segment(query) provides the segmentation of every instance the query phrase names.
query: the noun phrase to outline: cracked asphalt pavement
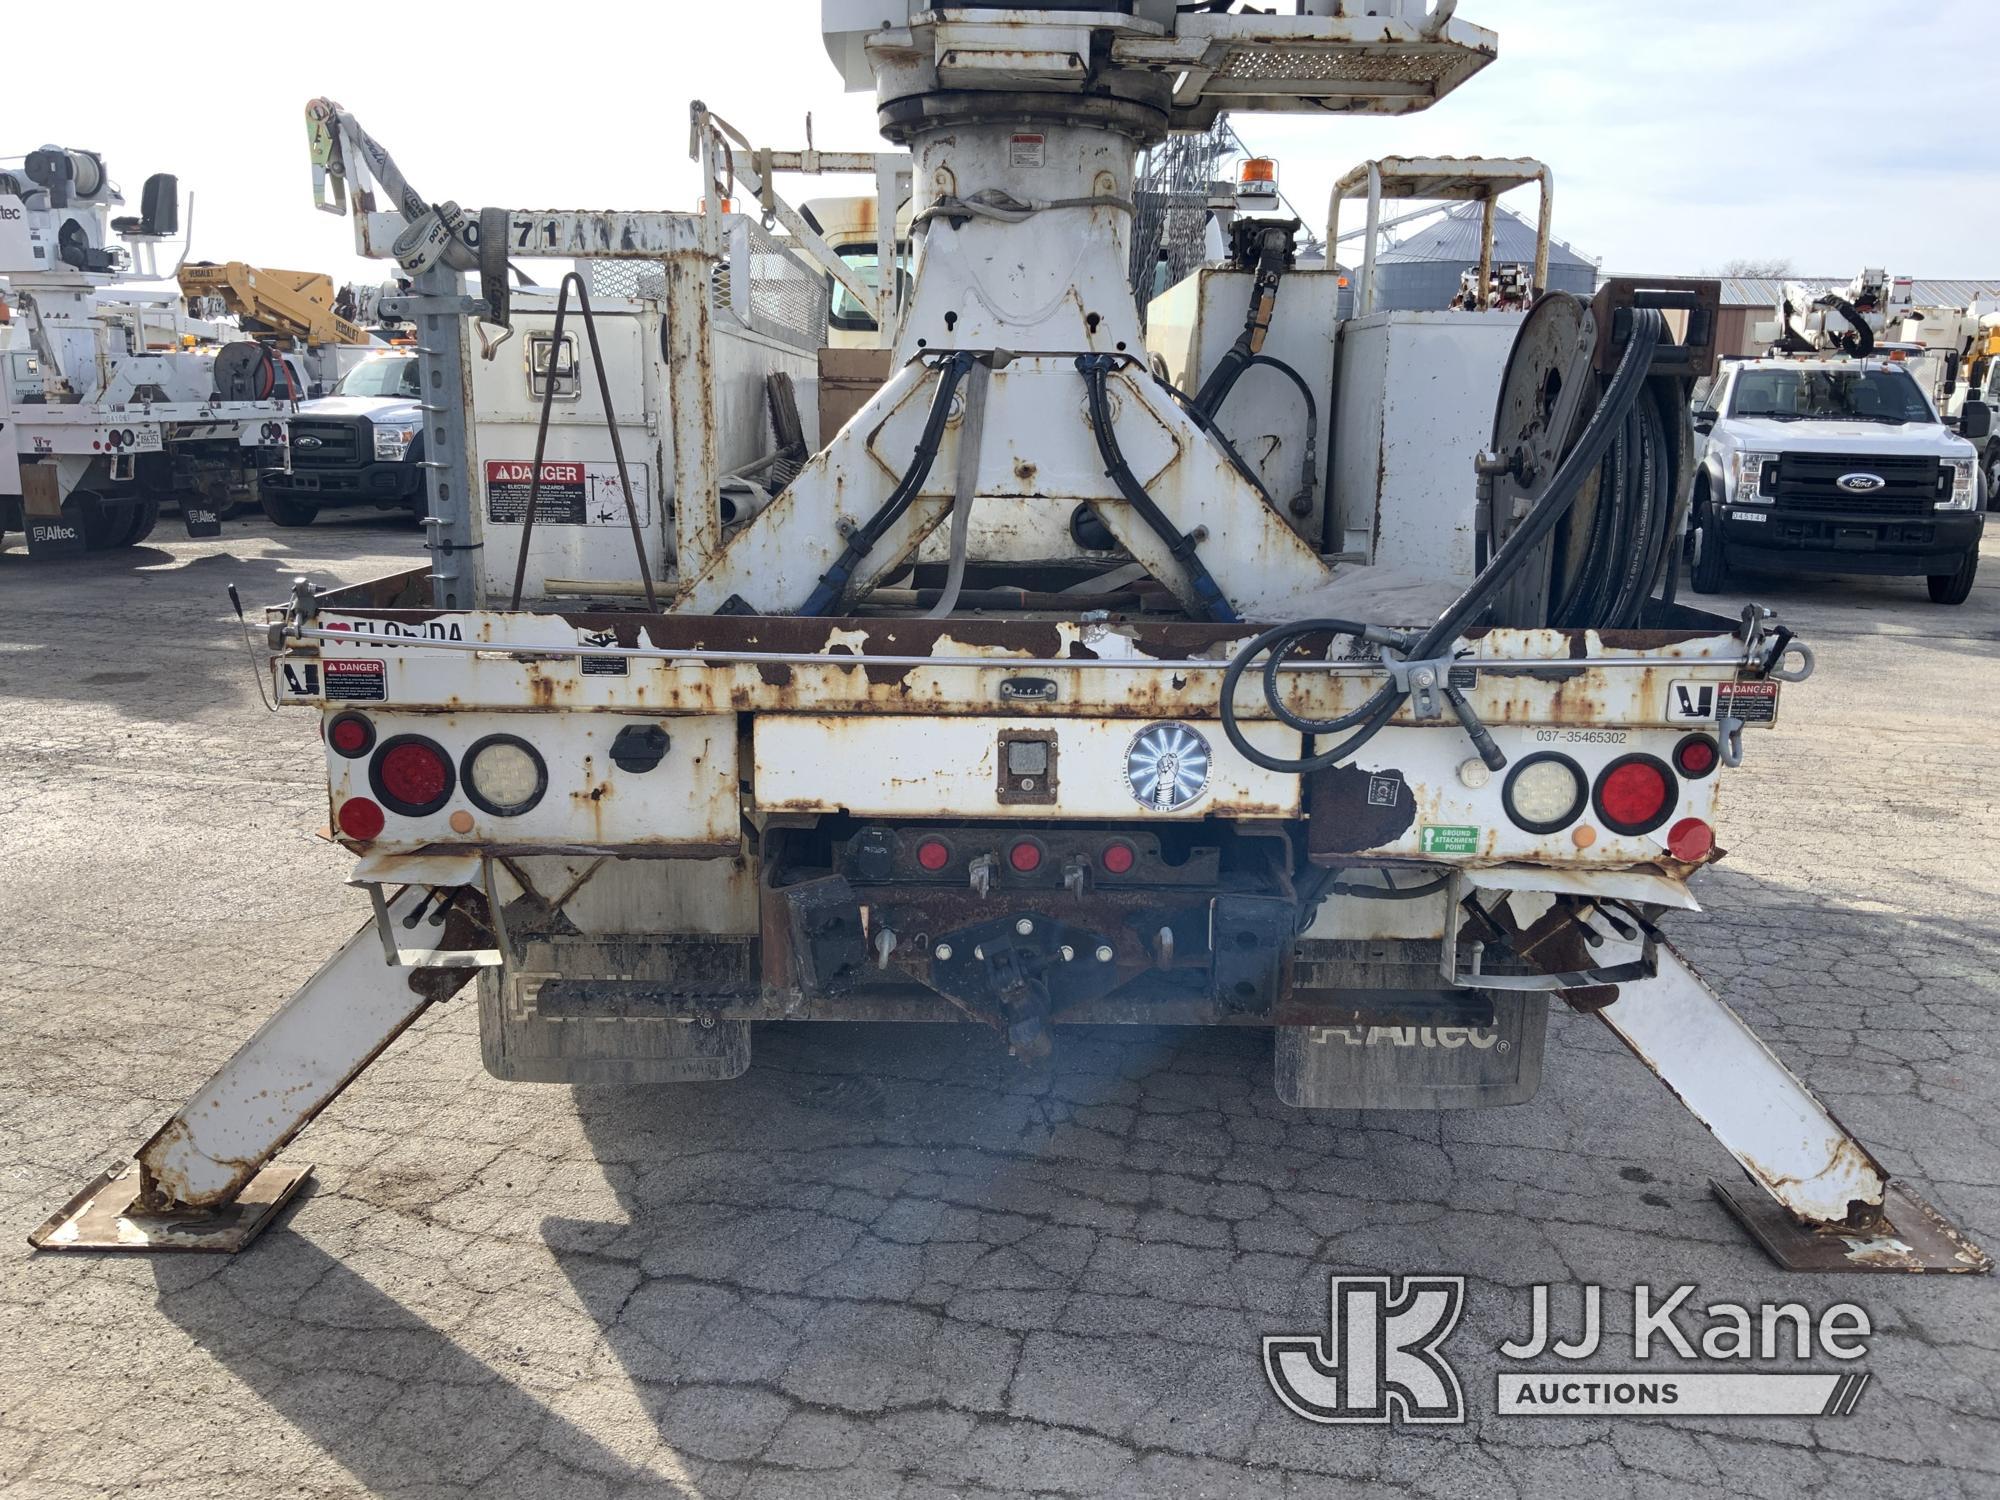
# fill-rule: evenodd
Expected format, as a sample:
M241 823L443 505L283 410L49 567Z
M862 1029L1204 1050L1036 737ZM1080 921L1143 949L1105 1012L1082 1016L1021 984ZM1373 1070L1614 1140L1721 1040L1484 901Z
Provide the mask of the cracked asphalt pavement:
M0 1256L0 1489L9 1495L567 1497L1320 1496L2000 1495L2000 1283L1989 1277L1801 1276L1774 1269L1707 1192L1734 1165L1601 1026L1556 1009L1543 1091L1530 1105L1490 1112L1304 1116L1277 1102L1261 1033L1106 1028L1062 1035L1052 1066L1021 1070L986 1032L954 1026L762 1026L751 1072L732 1084L637 1089L498 1084L481 1071L470 993L422 1018L287 1153L318 1164L314 1187L242 1257L30 1256L23 1236L100 1168L130 1153L366 915L343 854L316 836L326 809L312 719L262 711L223 586L275 601L293 573L350 582L416 559L417 533L358 520L287 532L243 521L211 543L181 541L171 518L137 551L44 568L0 552L0 1217L15 1246ZM1668 929L1773 1047L1894 1171L1990 1248L2000 1247L2000 963L2000 724L2000 538L1969 605L1940 609L1908 580L1755 580L1744 593L1780 607L1820 657L1725 788L1724 863L1697 883L1706 911L1671 917ZM1494 1415L1499 1341L1524 1333L1533 1283L1572 1321L1582 1283L1606 1288L1606 1369L1629 1368L1630 1287L1699 1283L1695 1303L1857 1300L1872 1317L1864 1401L1846 1418L1513 1418ZM1471 1410L1465 1427L1318 1427L1283 1411L1260 1373L1259 1337L1324 1329L1329 1273L1464 1274L1467 1312L1448 1344Z

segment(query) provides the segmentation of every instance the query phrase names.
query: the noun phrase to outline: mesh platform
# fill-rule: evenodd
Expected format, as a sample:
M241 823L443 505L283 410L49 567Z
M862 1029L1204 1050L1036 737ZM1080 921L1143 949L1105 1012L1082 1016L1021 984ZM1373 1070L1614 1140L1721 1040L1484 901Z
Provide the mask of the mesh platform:
M712 307L716 318L805 351L816 351L826 343L830 278L791 248L790 244L751 219L732 219L729 254L711 273ZM586 263L593 298L631 300L665 298L665 280L662 268L641 260L593 260Z

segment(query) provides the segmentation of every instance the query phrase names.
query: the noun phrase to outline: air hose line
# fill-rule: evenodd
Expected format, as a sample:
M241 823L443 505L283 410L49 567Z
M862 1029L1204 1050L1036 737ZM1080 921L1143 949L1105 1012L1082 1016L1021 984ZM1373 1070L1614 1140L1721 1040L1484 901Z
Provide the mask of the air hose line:
M1296 715L1281 702L1280 661L1294 643L1314 634L1357 635L1379 644L1400 646L1411 638L1393 629L1334 619L1306 619L1272 627L1248 642L1231 661L1224 674L1219 707L1224 733L1237 751L1255 765L1281 773L1306 774L1331 767L1356 751L1390 721L1409 695L1389 680L1359 707L1330 720L1315 720ZM1575 446L1559 465L1542 497L1457 599L1403 653L1403 660L1433 660L1489 607L1495 593L1525 565L1570 510L1586 479L1595 471L1643 397L1654 351L1663 335L1664 322L1658 309L1634 308L1629 340L1610 382ZM1243 676L1257 657L1269 652L1263 677L1266 702L1275 717L1310 737L1355 728L1356 732L1328 750L1296 758L1274 756L1252 744L1237 719L1235 696Z

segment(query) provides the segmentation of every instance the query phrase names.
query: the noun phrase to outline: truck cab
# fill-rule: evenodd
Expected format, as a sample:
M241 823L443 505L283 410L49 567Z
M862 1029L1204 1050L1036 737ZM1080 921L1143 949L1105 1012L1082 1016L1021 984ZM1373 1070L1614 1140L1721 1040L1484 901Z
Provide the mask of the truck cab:
M1900 360L1827 355L1730 361L1694 399L1694 424L1703 444L1686 542L1691 584L1698 593L1723 589L1731 569L1924 577L1933 602L1958 605L1968 597L1977 568L1985 484L1976 447L1990 433L1990 407L1970 401L1953 431Z
M404 510L420 518L425 508L422 460L423 441L416 351L397 348L364 358L344 375L329 396L301 403L293 425L293 464L290 472L272 471L261 477L261 504L267 516L280 527L309 526L322 507L369 504L384 510Z

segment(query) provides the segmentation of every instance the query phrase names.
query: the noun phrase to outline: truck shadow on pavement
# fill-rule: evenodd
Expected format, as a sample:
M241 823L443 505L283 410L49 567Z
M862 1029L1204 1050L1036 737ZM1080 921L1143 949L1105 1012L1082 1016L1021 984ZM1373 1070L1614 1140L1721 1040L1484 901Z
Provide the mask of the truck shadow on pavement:
M1802 1283L1775 1272L1704 1190L1734 1167L1695 1122L1596 1022L1557 1011L1542 1095L1517 1109L1449 1114L1297 1113L1275 1100L1267 1033L1132 1027L1062 1029L1053 1061L1030 1071L975 1027L806 1023L760 1026L752 1070L731 1084L571 1089L587 1150L557 1143L557 1175L604 1182L610 1213L535 1217L533 1184L492 1229L460 1234L429 1210L387 1218L370 1203L348 1265L282 1227L233 1264L155 1263L161 1311L369 1489L568 1494L590 1489L737 1493L778 1482L804 1493L887 1494L921 1478L958 1492L1188 1493L1225 1475L1251 1491L1392 1469L1396 1453L1446 1453L1435 1431L1353 1431L1339 1445L1280 1410L1256 1370L1260 1336L1325 1328L1328 1272L1443 1272L1468 1278L1465 1320L1455 1338L1469 1386L1489 1392L1496 1345L1521 1331L1528 1283L1700 1284L1705 1297L1860 1295L1875 1317L1874 1367L1901 1374L1870 1396L1869 1432L1929 1422L1937 1358L1930 1331L1978 1323L1996 1284L1960 1277ZM1989 1247L2000 1225L1981 1081L1995 1076L1990 923L1883 914L1737 871L1705 878L1706 914L1674 919L1670 931L1861 1137ZM508 1267L492 1303L429 1273L471 1246ZM1481 1442L1448 1451L1507 1466L1520 1437L1479 1398L1472 1419ZM1920 1460L1982 1475L1982 1417ZM1960 1416L1992 1406L1975 1381L1952 1383ZM1892 1453L1864 1461L1879 1482L1917 1457ZM1610 1449L1604 1425L1577 1423L1575 1440ZM508 1307L533 1309L534 1329L506 1333Z
M217 1267L172 1257L154 1263L160 1311L193 1340L372 1493L437 1492L560 1494L585 1474L597 1483L623 1484L644 1477L641 1470L420 1315L305 1238L279 1230L264 1237L252 1256Z

